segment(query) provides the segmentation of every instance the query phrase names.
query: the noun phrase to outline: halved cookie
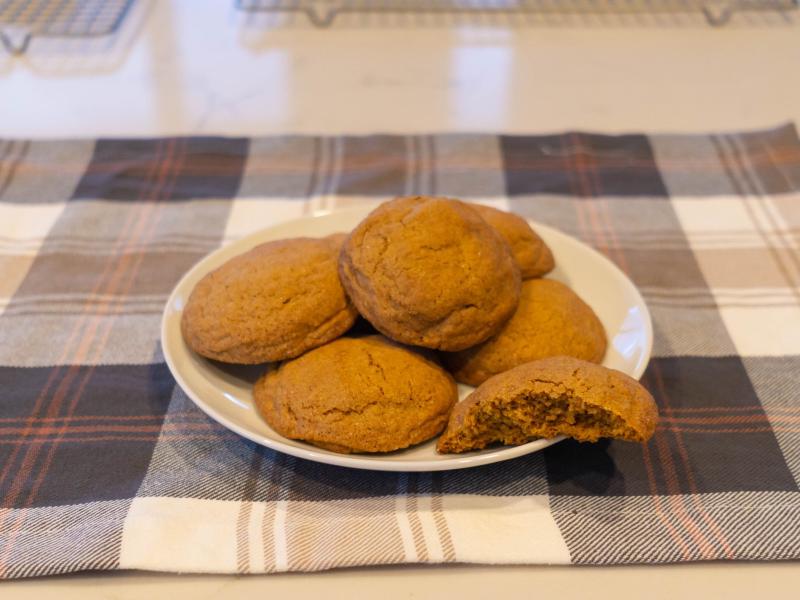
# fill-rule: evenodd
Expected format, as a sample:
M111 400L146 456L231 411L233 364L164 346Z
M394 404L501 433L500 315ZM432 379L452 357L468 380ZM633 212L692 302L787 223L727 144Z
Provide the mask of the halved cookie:
M658 419L658 411L653 397L637 381L621 372L570 357L554 357L525 364L491 378L453 409L446 429L438 441L437 450L442 453L458 453L481 449L493 444L519 445L536 438L547 438L564 435L583 441L597 441L601 436L639 442L646 442L653 435Z

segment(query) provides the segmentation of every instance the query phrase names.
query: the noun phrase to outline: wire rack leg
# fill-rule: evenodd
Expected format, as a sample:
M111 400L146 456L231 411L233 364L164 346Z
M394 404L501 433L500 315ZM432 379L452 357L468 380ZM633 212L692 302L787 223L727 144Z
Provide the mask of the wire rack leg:
M0 31L0 40L5 49L13 56L21 56L26 52L32 38L31 33L25 33L22 38L20 43L15 44L9 35L5 31Z
M330 8L326 10L320 10L311 5L304 11L311 23L315 26L322 28L326 28L331 26L339 11L337 8Z
M722 27L728 23L736 10L736 5L730 1L723 4L715 3L708 3L703 6L702 11L709 25L716 27Z

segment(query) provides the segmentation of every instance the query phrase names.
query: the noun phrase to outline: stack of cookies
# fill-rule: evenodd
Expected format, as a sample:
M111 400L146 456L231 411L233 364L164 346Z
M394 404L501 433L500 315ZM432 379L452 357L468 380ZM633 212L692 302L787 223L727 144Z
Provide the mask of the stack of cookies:
M526 221L513 214L452 199L419 196L393 199L374 210L351 232L318 239L298 238L268 242L236 257L203 278L193 290L182 316L182 333L187 344L197 353L212 360L240 364L268 364L253 393L262 418L279 434L337 452L388 452L412 446L442 434L436 446L440 452L464 452L498 444L521 444L535 438L563 434L591 442L603 436L645 442L653 433L658 416L652 397L636 381L619 372L601 367L607 344L604 328L588 304L564 284L543 277L556 266L552 252ZM478 387L459 404L456 381Z

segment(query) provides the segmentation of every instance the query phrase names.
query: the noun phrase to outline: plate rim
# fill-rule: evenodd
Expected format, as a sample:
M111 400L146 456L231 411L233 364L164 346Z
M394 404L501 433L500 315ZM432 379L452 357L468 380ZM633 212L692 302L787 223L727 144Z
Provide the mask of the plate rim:
M266 447L295 457L331 465L366 470L404 472L427 472L463 469L508 460L539 451L563 440L565 436L536 440L517 446L505 446L463 455L456 455L451 459L438 461L404 460L381 461L354 454L336 454L312 447L302 448L259 435L235 423L219 413L196 394L176 366L167 338L170 317L175 311L171 309L178 293L185 281L194 275L210 257L235 244L247 245L248 240L253 240L253 246L261 242L258 238L271 230L333 215L366 215L376 207L366 204L345 209L316 213L279 222L224 244L206 254L187 270L172 288L162 312L160 328L160 342L165 361L176 382L198 408L219 424L245 438ZM643 318L646 341L645 347L630 376L638 380L643 373L652 355L653 339L653 330L651 313L638 288L614 262L591 246L555 228L530 219L525 219L536 231L547 230L547 236L552 235L592 253L609 267L634 295L644 309Z

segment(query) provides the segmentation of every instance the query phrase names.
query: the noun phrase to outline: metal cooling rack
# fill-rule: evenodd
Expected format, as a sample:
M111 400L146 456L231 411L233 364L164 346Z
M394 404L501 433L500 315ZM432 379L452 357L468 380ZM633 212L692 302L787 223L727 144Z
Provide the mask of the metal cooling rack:
M0 0L0 41L10 54L19 55L25 53L32 39L38 37L91 38L111 35L117 31L135 0Z
M250 12L303 13L316 27L329 27L337 16L348 13L371 13L466 14L527 15L632 14L677 13L702 12L710 26L725 25L736 12L751 11L772 11L785 12L797 8L799 0L236 0L237 9Z

